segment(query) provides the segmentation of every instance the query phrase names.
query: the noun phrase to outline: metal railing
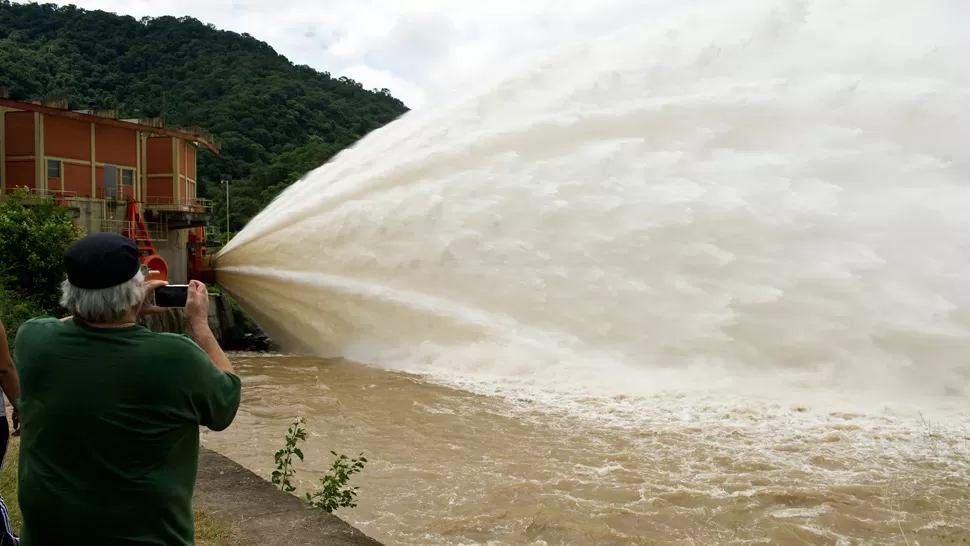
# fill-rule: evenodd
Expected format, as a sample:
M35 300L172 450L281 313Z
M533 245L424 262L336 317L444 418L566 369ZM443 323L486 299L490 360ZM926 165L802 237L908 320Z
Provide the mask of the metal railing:
M27 191L26 202L30 204L53 201L65 206L72 200L77 199L77 192L72 191L49 189L42 189L22 187L6 188L5 193L8 195L26 190Z
M135 228L134 222L125 220L103 219L101 222L101 231L106 232L112 232L122 234L128 233L129 234L133 233ZM153 242L168 241L169 232L167 226L164 222L145 222L145 225Z
M115 188L109 188L101 187L96 189L96 198L105 200L126 201L134 199L134 187L123 185Z
M97 188L94 199L107 202L115 201L124 202L132 200L141 202L147 209L203 213L210 214L212 209L212 201L202 198L177 198L161 196L149 196L140 200L134 198L134 186L122 186L115 188ZM26 203L33 204L53 201L63 206L68 206L75 201L91 200L91 197L78 197L77 192L73 191L19 187L12 187L5 190L5 194L9 195L19 191L27 191Z
M171 210L210 213L212 208L210 200L202 198L179 198L160 196L147 196L144 201L147 208L161 210Z

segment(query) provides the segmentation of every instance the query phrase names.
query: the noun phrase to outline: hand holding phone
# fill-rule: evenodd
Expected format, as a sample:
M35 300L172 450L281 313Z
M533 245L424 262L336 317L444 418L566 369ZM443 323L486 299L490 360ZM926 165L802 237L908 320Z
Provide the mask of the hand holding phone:
M159 288L167 285L167 281L159 279L159 272L155 270L149 270L147 266L142 263L141 270L145 277L145 297L138 312L139 316L147 316L165 312L167 308L154 304L154 292Z
M168 285L159 287L154 290L155 305L159 307L168 308L185 307L188 296L188 285Z
M197 280L191 280L187 288L187 300L185 306L185 315L193 325L193 328L198 327L208 328L209 296L205 285Z

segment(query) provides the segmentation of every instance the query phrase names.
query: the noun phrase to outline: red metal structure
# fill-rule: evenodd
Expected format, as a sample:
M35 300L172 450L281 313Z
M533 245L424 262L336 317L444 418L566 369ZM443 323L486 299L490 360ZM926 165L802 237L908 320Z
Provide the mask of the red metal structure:
M207 284L213 284L215 281L215 271L211 266L211 260L212 256L207 253L207 243L205 235L205 228L201 227L191 230L188 236L188 276L189 280L198 280Z
M148 266L149 270L159 272L153 277L162 280L168 280L169 274L167 262L157 252L146 224L142 216L137 202L133 200L128 200L127 207L126 225L121 234L135 241L138 246L142 264Z

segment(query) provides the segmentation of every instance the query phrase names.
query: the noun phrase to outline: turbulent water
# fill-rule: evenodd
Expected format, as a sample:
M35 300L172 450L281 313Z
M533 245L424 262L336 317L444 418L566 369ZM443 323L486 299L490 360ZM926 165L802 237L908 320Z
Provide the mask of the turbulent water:
M287 350L420 374L422 381L351 365L342 393L381 405L394 397L451 413L449 418L397 414L353 403L370 426L392 436L370 445L372 460L412 468L409 496L376 494L368 513L376 532L391 543L450 543L454 540L520 542L535 539L525 529L558 529L541 540L588 543L584 528L603 541L640 538L675 543L696 538L723 543L727 536L706 531L733 524L735 540L789 541L787 517L798 518L798 543L829 544L847 537L879 543L907 543L915 533L967 527L967 499L950 485L970 480L964 420L970 373L970 71L963 55L970 50L970 4L958 0L752 1L709 4L562 50L449 103L414 112L369 136L285 191L218 255L219 281ZM283 361L248 365L252 374L304 382L246 402L250 415L266 414L265 428L284 416L272 407L299 403L312 422L330 422L328 367ZM514 499L545 487L560 505L530 525ZM450 439L462 425L476 432L464 442ZM474 446L490 433L494 439L480 454ZM364 429L349 447L370 442ZM372 477L371 490L393 486ZM458 388L442 395L432 384ZM895 490L907 501L890 504ZM513 469L494 471L497 459Z
M970 428L913 417L833 411L829 408L670 393L645 399L607 399L591 397L555 409L547 399L523 395L512 398L486 397L447 387L421 377L343 362L295 357L233 357L245 384L243 405L234 425L225 432L204 434L203 442L267 478L274 469L273 452L282 447L284 431L296 415L307 416L310 436L304 448L307 462L297 465L298 492L314 490L332 461L330 449L353 456L362 451L370 461L353 483L360 486L359 507L337 514L389 546L468 545L710 545L958 545L970 542Z

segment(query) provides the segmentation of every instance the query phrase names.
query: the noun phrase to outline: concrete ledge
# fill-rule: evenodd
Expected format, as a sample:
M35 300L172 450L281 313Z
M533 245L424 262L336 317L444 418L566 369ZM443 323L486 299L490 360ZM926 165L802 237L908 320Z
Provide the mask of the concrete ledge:
M194 500L195 506L212 516L233 526L240 541L247 544L266 546L295 546L299 545L330 546L383 546L337 517L310 507L294 495L279 491L274 485L226 457L202 447L200 451L199 467Z

